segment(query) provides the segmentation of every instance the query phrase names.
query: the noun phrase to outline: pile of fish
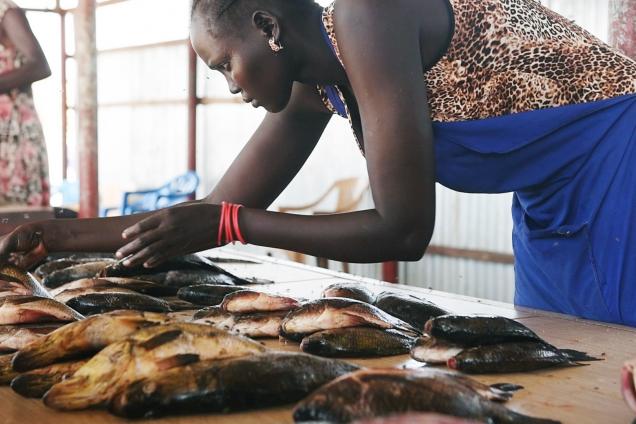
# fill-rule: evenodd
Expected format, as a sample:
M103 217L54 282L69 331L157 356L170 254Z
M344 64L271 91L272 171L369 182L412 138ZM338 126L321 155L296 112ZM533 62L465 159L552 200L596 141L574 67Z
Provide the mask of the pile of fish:
M554 424L552 420L529 417L510 410L501 404L511 398L513 392L521 387L506 384L487 386L460 374L429 368L422 368L415 370L381 369L363 369L338 378L325 385L296 405L293 414L294 422L314 422L347 423L362 419L386 416L408 412L433 412L477 420L481 422L498 423Z
M425 333L416 343L411 351L411 356L416 360L433 364L446 364L449 368L469 373L501 373L531 371L554 366L568 366L581 365L578 361L592 361L597 359L575 350L556 348L542 339L534 332L519 322L504 317L445 315L430 319L425 326Z
M636 413L636 359L632 359L634 360L627 361L623 366L621 374L621 390L623 397L630 408Z

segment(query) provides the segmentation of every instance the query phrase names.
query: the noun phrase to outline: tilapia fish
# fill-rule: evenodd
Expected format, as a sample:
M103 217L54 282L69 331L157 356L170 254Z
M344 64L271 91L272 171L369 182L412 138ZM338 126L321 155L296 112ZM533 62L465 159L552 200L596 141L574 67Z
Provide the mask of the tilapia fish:
M510 394L495 388L484 385L467 377L433 369L404 370L392 369L374 369L357 371L341 377L323 386L299 403L294 409L293 416L296 422L324 421L329 422L346 423L360 419L385 416L409 412L432 412L496 423L550 424L557 421L528 417L512 411L499 403L508 399Z
M53 386L42 399L47 406L61 410L75 410L106 404L117 392L136 380L153 376L162 371L207 359L219 359L249 355L264 352L265 348L255 341L228 333L210 326L187 323L174 323L144 329L137 332L125 340L109 345L91 359L70 378Z
M429 319L450 313L449 312L429 301L414 296L387 292L382 292L377 297L373 304L380 309L389 314L401 319L423 332L424 326Z
M201 362L177 369L170 370L157 376L138 381L125 388L114 397L110 405L110 410L117 415L132 418L189 413L243 411L248 409L261 408L292 403L301 399L319 387L340 376L360 368L342 361L321 358L306 354L276 352L231 359Z
M281 324L281 335L291 340L298 341L308 335L319 331L340 328L364 326L398 330L409 336L419 336L420 332L407 323L386 313L372 305L352 299L340 298L322 298L305 303L299 308L290 312Z
M86 356L94 354L108 345L124 339L140 329L168 322L172 320L165 314L133 311L117 311L109 313L90 317L83 320L68 324L40 338L21 349L15 356L12 364L16 371L23 372L44 367L55 363Z
M42 282L46 288L55 288L69 282L85 278L91 278L97 276L100 272L103 269L115 261L109 260L104 260L106 261L89 262L71 266L70 267L54 271L44 277Z
M51 332L59 327L58 325L19 326L5 325L0 327L0 353L12 352L23 348L30 343Z
M522 324L514 320L508 318L496 316L473 316L445 315L439 317L433 318L426 323L425 328L425 332L438 339L464 346L475 346L487 344L494 344L513 341L543 341L540 337L531 330Z
M415 339L394 330L388 330L366 327L351 327L317 332L303 338L300 347L305 352L321 356L334 357L369 357L399 355L408 353Z
M448 360L454 357L465 349L465 347L431 337L425 334L416 341L410 352L412 358L418 361L433 364L446 364Z
M88 361L86 360L67 362L51 365L47 367L20 374L11 381L11 388L17 393L24 397L31 398L41 398L53 385L62 381L71 376Z
M573 366L581 364L573 361L572 356L565 353L553 346L542 342L528 341L479 346L465 349L446 361L449 368L472 374L485 373L503 373L528 371L557 366ZM596 360L596 358L589 357L580 351L574 360ZM567 351L571 353L576 351Z
M227 294L242 290L247 290L247 287L241 286L220 285L202 284L197 284L180 288L177 293L177 297L183 300L196 304L206 306L214 306L220 304Z
M106 286L116 286L136 292L153 296L174 296L177 292L177 288L166 286L149 281L128 278L112 277L107 278L87 278L73 281L60 286L54 289L50 290L50 294L54 297L65 291L86 288Z
M15 377L19 375L19 373L15 371L12 367L12 361L15 354L6 354L4 355L0 355L0 385L8 385Z
M224 311L219 306L213 306L197 311L194 315L194 322L213 325L218 328L226 330L232 333L256 338L265 337L278 337L279 335L281 322L288 312L286 311L261 312L245 313L241 314Z
M83 318L83 316L68 306L55 300L32 296L13 296L0 299L0 325L13 324L23 324L43 322L68 322L78 320Z
M237 277L231 277L225 274L199 270L170 270L172 271L158 272L151 274L145 274L135 275L130 278L142 279L146 280L177 289L187 286L202 284L225 285L229 286L246 284L246 281Z
M41 279L43 279L52 272L64 269L73 266L92 262L115 261L111 258L103 257L91 257L89 258L64 258L48 261L37 267L34 272L35 276Z
M85 295L93 293L118 293L137 294L137 292L112 284L98 286L86 288L70 289L62 292L54 297L57 301L64 303L79 296Z
M226 295L219 306L225 311L237 313L261 312L278 311L287 311L300 307L300 302L296 299L288 297L270 294L249 290L241 290Z
M118 310L132 310L154 312L170 312L171 310L169 303L162 299L133 292L134 293L95 293L76 296L68 301L67 305L80 312L86 315L91 315Z
M624 399L629 407L636 413L636 359L625 362L623 366L621 373L621 391Z
M344 282L333 284L325 288L320 297L338 297L354 299L371 304L373 304L375 297L373 293L362 285L357 283L349 283Z

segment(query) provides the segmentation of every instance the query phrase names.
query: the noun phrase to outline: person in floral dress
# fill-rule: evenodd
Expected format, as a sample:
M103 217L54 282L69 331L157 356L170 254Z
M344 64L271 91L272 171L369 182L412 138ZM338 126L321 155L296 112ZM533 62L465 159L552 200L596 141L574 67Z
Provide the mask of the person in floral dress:
M12 0L0 0L0 207L9 205L48 206L50 194L47 153L42 128L34 106L31 87L31 83L45 78L51 75L51 71L40 46L31 29L23 11Z

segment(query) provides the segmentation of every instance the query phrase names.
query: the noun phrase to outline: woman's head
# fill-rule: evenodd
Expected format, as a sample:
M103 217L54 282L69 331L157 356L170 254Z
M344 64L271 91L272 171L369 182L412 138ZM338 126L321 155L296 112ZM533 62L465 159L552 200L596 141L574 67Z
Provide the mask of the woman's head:
M262 106L273 113L284 109L289 100L293 83L296 64L293 55L288 47L295 31L295 21L310 12L315 5L314 0L194 0L192 6L191 40L196 53L213 69L220 71L226 77L231 93L241 93L245 101L252 101L253 106ZM276 52L270 47L270 42L283 46L283 50Z

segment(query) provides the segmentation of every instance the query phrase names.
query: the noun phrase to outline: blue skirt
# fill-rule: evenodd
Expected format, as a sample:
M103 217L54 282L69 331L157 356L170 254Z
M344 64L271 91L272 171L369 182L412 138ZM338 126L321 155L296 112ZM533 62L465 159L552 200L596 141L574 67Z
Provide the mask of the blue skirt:
M437 182L457 191L487 193L514 192L512 212L514 226L512 237L515 259L515 304L569 314L590 319L636 326L636 94L607 100L528 112L475 121L448 123L434 123Z

